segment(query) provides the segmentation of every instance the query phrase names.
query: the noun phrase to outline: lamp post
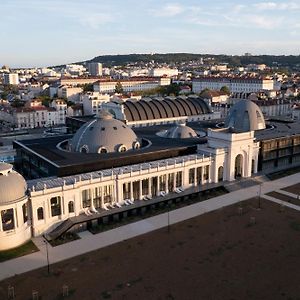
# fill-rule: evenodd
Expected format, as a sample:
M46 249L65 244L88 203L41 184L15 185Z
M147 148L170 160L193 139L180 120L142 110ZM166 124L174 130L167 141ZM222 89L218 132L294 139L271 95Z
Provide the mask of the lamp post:
M47 264L47 269L49 275L50 273L50 268L49 259L48 244L46 240L44 240L45 246L46 246L46 250Z
M168 233L170 233L170 205L171 204L167 203L167 217L168 225L167 223L168 227L167 225L168 229Z
M260 210L261 206L261 195L262 183L259 184L259 188L258 203L258 207Z

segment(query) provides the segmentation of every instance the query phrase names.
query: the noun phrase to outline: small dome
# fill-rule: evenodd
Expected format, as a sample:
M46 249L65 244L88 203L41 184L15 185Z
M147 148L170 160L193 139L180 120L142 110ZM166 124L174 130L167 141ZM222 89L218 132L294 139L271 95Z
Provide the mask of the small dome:
M249 100L241 100L232 107L228 116L225 122L225 127L229 128L229 127L233 128L236 132L243 132L259 130L266 128L264 117L259 107L253 102Z
M165 131L164 131L160 134L159 134L161 137L170 138L187 139L185 138L197 138L197 134L193 129L189 127L184 124L178 124L174 126Z
M27 186L27 184L24 178L18 173L13 170L12 169L12 165L5 163L0 163L0 205L7 205L5 204L13 203L20 199L20 200L24 198L26 194Z
M122 122L113 118L111 114L105 111L101 111L98 118L90 121L83 125L75 134L70 143L70 150L75 152L90 153L101 153L120 152L124 152L128 150L137 149L141 146L136 135L133 130Z

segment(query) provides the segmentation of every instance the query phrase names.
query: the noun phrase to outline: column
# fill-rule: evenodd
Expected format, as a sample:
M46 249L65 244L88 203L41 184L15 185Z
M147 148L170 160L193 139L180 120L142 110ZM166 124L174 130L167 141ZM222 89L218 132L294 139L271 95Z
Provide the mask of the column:
M133 183L131 180L130 185L130 200L133 201L134 201L133 192Z
M165 191L168 195L169 192L168 183L168 174L166 174L166 180L165 184L166 186Z
M103 209L104 205L104 200L103 195L104 197L103 189L104 191L104 186L101 186L101 193L100 191L101 199L101 206Z
M142 180L140 180L139 183L139 200L142 200L143 193L142 192Z
M151 176L148 180L148 195L152 196L152 183Z

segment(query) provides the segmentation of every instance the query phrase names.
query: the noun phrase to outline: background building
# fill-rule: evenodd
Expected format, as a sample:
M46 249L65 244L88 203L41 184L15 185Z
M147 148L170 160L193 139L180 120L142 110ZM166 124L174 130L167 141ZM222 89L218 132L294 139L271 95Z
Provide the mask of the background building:
M91 62L93 63L88 63L88 71L91 76L102 76L102 65L103 64L99 63Z

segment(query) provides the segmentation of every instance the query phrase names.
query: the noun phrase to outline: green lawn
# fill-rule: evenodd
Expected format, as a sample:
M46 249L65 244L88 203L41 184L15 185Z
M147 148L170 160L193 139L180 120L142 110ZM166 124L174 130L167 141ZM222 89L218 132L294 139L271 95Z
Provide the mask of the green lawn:
M1 262L12 259L29 254L35 252L39 251L32 241L30 241L25 244L19 247L4 251L0 251L0 262Z

